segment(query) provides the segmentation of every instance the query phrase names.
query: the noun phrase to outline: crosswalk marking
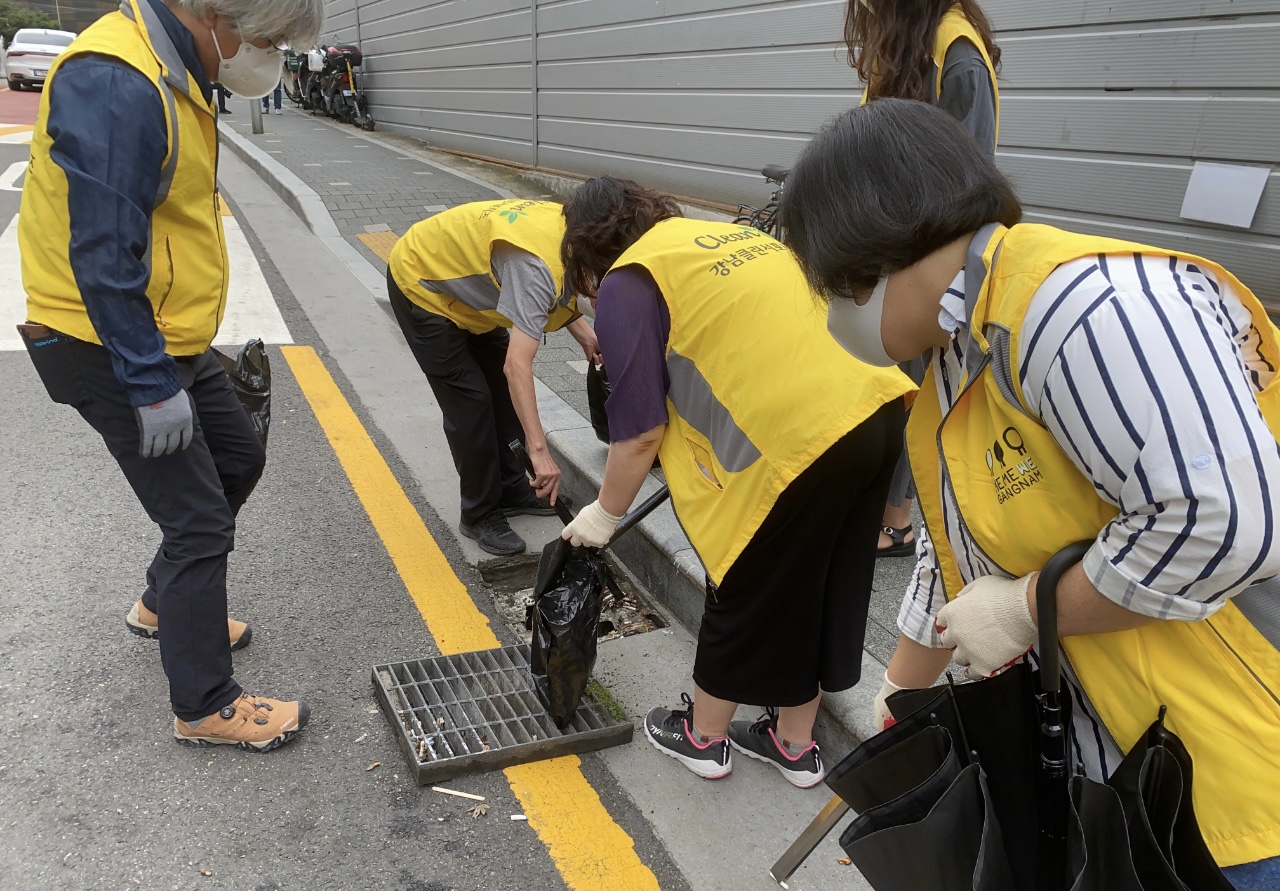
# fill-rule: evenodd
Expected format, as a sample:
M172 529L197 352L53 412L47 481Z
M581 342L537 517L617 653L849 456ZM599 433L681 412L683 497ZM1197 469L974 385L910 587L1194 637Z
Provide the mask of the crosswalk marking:
M25 171L28 165L28 161L15 161L10 164L0 176L0 190L22 192L22 187L15 184Z
M33 127L27 126L0 125L0 143L17 145L30 144L32 139Z
M293 340L276 304L258 262L235 216L224 216L223 221L229 260L229 282L226 313L214 345L235 348L252 338L260 338L271 344L292 344ZM18 217L16 213L0 235L0 351L21 350L25 347L14 328L26 319L25 296L21 281L20 255L17 234Z

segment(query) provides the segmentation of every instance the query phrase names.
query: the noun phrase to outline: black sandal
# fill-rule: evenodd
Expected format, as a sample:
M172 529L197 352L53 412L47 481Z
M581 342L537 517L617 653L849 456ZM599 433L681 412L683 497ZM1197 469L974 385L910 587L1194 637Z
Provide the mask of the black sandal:
M886 525L881 527L881 532L889 536L893 544L886 547L878 547L876 553L877 558L909 556L914 554L916 549L912 526L897 528ZM913 540L909 543L905 539L908 534L913 534Z

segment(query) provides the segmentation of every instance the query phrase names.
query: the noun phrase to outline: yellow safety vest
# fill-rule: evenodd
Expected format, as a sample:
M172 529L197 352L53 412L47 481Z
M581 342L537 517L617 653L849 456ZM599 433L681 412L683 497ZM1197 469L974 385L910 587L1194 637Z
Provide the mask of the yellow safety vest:
M826 328L827 311L809 289L792 254L779 242L757 229L727 223L674 219L659 223L622 255L613 268L636 265L647 269L662 292L671 318L667 351L669 424L659 453L675 511L713 581L718 584L766 518L782 491L836 442L887 403L916 389L897 369L878 369L856 360L834 342Z
M89 318L69 261L71 236L66 173L50 157L52 140L47 130L51 89L60 69L69 59L90 54L112 57L139 71L154 83L168 116L168 148L151 221L151 238L147 258L151 272L146 292L169 355L197 355L209 348L224 314L228 277L228 264L221 218L216 198L217 134L214 107L206 101L148 1L128 0L121 10L104 16L82 33L50 69L33 135L31 157L22 193L18 231L28 318L78 339L95 343L101 342Z
M565 229L562 207L559 203L516 199L468 203L444 211L414 225L393 247L389 264L392 277L405 296L425 310L450 319L466 330L478 334L514 324L497 310L500 287L492 272L491 255L495 243L506 242L541 259L551 272L557 296L543 330L557 331L577 318L576 295L564 294L564 272L560 251ZM431 290L428 283L436 283L447 293Z
M1258 299L1228 272L1210 261L1161 249L1028 224L995 228L982 254L987 273L973 307L970 333L986 361L944 419L932 370L921 388L908 427L908 445L923 514L936 550L946 596L953 599L965 583L945 533L941 472L948 473L961 519L981 549L1013 578L1039 570L1053 553L1073 541L1094 539L1119 511L1103 499L1022 400L1019 339L1023 319L1037 287L1060 265L1085 256L1134 253L1183 259L1230 283L1250 311L1261 338L1260 353L1272 365L1280 368L1280 338ZM1168 706L1168 726L1184 740L1195 762L1195 807L1206 841L1220 865L1231 865L1280 856L1280 654L1232 603L1228 602L1210 618L1199 622L1161 621L1136 630L1065 638L1061 642L1071 666L1115 742L1127 752L1164 704ZM1280 434L1280 380L1278 376L1257 398L1272 433Z
M995 68L980 34L964 15L961 7L957 3L943 15L935 32L932 54L935 70L934 96L935 102L942 92L943 67L946 55L951 45L959 39L966 39L973 44L981 55L988 70L993 91L996 119L996 137L998 142L999 122L999 92ZM861 102L866 104L868 91L864 89Z

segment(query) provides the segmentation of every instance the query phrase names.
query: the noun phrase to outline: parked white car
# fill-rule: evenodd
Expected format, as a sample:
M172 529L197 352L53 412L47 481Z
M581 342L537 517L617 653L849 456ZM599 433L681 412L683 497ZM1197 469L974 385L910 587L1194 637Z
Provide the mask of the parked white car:
M72 32L44 29L19 29L5 53L5 64L9 86L16 91L43 85L54 59L68 47L77 35Z

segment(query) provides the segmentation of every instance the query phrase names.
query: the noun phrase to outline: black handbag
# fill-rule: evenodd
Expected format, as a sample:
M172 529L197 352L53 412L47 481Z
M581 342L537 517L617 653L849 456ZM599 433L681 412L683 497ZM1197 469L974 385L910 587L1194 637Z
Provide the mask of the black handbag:
M605 404L611 392L609 381L603 365L598 365L593 361L588 364L587 377L587 392L590 420L594 431L598 439L605 444L609 443L609 425Z
M860 745L830 771L826 784L859 815L840 837L841 846L876 891L968 891L1231 891L1232 887L1212 858L1198 826L1192 802L1192 761L1183 743L1164 726L1164 708L1106 783L1090 780L1068 765L1069 698L1060 696L1055 594L1059 579L1088 549L1083 542L1063 550L1048 562L1037 583L1040 670L1023 663L990 680L893 694L887 703L898 722ZM840 816L835 799L773 869L774 878L785 880Z

